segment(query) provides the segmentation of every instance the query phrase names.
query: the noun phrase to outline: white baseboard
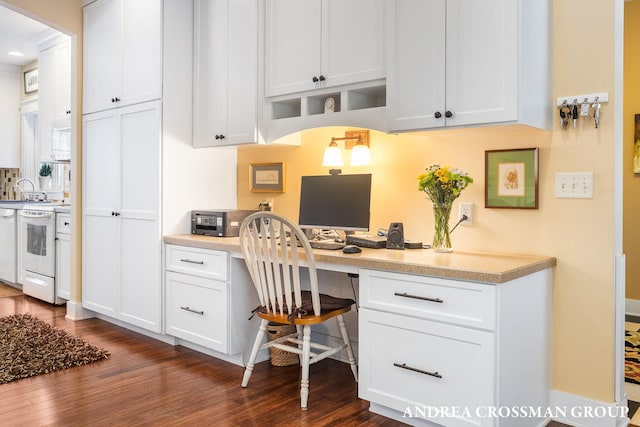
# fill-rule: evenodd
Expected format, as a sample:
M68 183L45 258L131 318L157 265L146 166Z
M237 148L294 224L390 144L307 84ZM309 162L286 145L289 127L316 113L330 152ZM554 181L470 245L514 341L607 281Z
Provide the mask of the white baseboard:
M640 300L629 299L625 299L625 314L628 315L640 317Z
M550 390L550 405L555 415L553 419L557 421L577 427L626 427L629 423L628 410L626 397L624 401L613 403L602 402L556 390Z
M75 321L82 320L95 317L94 313L83 308L81 303L71 301L67 301L66 306L67 312L65 318Z

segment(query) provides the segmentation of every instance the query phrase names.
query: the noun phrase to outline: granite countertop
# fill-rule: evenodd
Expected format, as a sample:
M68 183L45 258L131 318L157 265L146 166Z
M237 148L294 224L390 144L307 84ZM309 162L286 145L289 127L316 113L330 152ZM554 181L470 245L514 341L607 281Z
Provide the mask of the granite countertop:
M395 250L362 248L362 252L355 254L345 254L340 250L324 250L314 249L315 262L320 269L323 263L348 267L366 268L396 272L440 277L470 281L499 284L556 266L556 258L548 256L483 252L455 251L451 253L436 253L430 249L415 249ZM214 237L185 234L185 235L164 236L165 243L192 247L227 251L237 256L242 256L238 237Z
M44 202L40 201L6 200L0 200L0 208L9 209L22 210L26 205L35 206L51 207L51 210L62 213L70 213L70 204L52 201L46 201Z

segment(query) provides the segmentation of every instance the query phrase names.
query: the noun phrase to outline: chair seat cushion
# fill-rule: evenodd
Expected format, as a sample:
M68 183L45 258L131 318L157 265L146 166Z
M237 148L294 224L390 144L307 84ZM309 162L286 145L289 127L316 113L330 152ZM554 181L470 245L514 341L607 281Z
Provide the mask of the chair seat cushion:
M355 300L348 298L339 298L320 293L321 318L331 317L332 312L337 312L334 314L340 314L350 309L351 305L355 304ZM289 323L296 323L295 319L307 319L315 317L313 308L311 291L301 291L302 303L299 307L294 307L294 310L286 316ZM272 316L278 316L277 312L275 313L263 306L256 309L261 318L267 318L272 320Z

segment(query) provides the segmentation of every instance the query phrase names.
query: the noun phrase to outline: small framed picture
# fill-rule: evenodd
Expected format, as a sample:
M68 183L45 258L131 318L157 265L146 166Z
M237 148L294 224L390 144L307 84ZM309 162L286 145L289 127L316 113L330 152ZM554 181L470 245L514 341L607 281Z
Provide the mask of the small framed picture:
M32 93L38 91L38 68L24 72L24 90L25 94Z
M255 163L250 165L249 172L250 192L285 192L285 172L284 163Z
M495 150L485 151L485 208L505 208L538 209L538 148L522 149Z

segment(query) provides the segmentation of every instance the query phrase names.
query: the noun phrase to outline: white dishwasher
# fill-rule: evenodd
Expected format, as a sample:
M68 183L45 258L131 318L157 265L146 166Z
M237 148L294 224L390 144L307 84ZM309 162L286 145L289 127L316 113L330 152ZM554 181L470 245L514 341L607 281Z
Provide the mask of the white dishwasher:
M17 279L17 234L16 211L13 209L8 209L0 208L0 280L9 283L16 283Z

